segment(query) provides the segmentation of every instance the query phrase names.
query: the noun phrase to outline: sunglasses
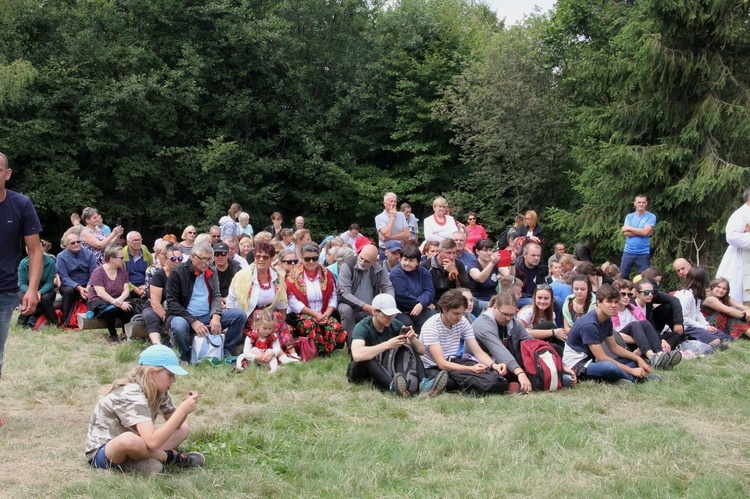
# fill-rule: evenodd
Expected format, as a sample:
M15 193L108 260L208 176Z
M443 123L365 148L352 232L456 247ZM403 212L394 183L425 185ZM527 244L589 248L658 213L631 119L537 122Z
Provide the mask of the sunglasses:
M228 253L226 252L216 252L215 251L214 256L223 257L227 256Z
M170 261L175 262L182 262L184 258L183 256L179 256L179 257L172 256L171 258L170 256Z
M643 290L645 291L641 291L641 293L647 296L652 295L656 292L653 290Z
M624 297L626 296L629 297L633 297L633 293L625 292L620 292L620 295Z
M289 264L298 264L299 262L300 261L296 259L292 259L290 260L282 260L281 259L282 263Z
M315 257L303 257L303 259L304 261L309 263L310 262L318 261L319 256L318 258L317 256Z
M470 217L466 220L473 221L471 220L476 220L476 218L472 217Z
M196 232L194 231L188 231L188 234L196 234Z
M80 245L82 241L81 240L78 240L70 242L69 241L68 245Z
M259 261L268 260L271 258L269 255L261 254L256 254L254 257L255 260Z

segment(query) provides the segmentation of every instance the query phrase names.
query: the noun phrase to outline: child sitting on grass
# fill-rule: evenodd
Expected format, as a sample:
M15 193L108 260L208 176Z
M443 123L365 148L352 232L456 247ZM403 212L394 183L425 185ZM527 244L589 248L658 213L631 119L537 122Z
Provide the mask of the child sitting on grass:
M136 471L144 473L161 473L165 463L185 468L202 466L206 460L200 452L181 452L176 449L188 436L190 430L185 418L198 407L199 393L191 391L176 408L168 392L177 375L189 374L179 364L177 357L171 349L163 345L152 345L142 352L136 369L114 382L111 388L98 402L90 421L86 441L85 455L91 467L108 469L116 466L125 471ZM156 418L160 413L166 422L159 426L155 425Z
M242 354L237 359L236 370L241 372L248 363L256 362L269 368L269 374L274 372L279 368L279 363L284 364L294 362L299 362L299 360L286 355L281 348L278 335L274 330L275 322L273 314L265 309L254 313L253 330L248 333L245 342Z

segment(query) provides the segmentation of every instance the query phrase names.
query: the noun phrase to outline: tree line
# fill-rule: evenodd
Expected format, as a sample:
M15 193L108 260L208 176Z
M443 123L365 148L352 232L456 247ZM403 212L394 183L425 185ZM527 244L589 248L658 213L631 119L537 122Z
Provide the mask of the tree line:
M600 260L619 255L623 242L618 230L637 193L645 193L659 219L654 239L656 261L662 265L679 254L715 266L724 247L723 226L748 183L749 148L748 91L750 44L748 3L742 0L559 0L552 13L532 15L519 25L506 27L486 5L468 0L214 0L116 0L79 1L7 0L0 15L0 146L16 169L11 186L33 197L50 237L65 230L69 213L90 205L154 237L192 223L204 229L235 201L241 203L256 228L263 228L271 211L280 210L287 219L302 213L316 236L356 223L372 228L384 192L393 191L412 204L418 217L429 216L434 195L445 195L460 218L474 210L488 229L501 230L518 210L536 209L551 239L590 242Z

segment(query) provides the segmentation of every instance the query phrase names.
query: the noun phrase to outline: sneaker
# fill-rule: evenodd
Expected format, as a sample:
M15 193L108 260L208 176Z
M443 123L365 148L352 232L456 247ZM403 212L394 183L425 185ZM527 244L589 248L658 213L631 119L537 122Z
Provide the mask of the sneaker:
M120 343L120 340L118 335L111 335L109 336L108 337L108 342L113 343Z
M650 366L655 369L664 369L669 360L669 355L663 352L659 352L651 356L648 360Z
M725 341L722 341L716 348L716 350L720 350L721 351L729 349L729 343Z
M120 469L124 472L134 472L142 474L157 474L162 472L164 466L162 462L153 458L148 458L139 460L128 459L123 463L119 465Z
M429 397L438 395L444 391L447 385L448 379L448 375L447 371L440 371L435 378L424 378L420 384L420 393Z
M649 373L644 376L641 380L641 381L646 382L646 381L653 382L661 382L662 380L661 376L657 374L653 373Z
M175 451L173 465L183 468L197 467L201 467L205 462L205 458L202 453L198 452L179 452Z
M666 370L672 369L672 368L680 363L682 359L682 353L678 350L673 350L667 354L669 358L664 368Z
M402 373L396 373L393 377L390 386L390 392L398 396L399 397L403 397L409 395L406 379Z
M630 380L623 378L622 378L613 382L612 384L618 386L630 386L630 385L634 384L634 382Z

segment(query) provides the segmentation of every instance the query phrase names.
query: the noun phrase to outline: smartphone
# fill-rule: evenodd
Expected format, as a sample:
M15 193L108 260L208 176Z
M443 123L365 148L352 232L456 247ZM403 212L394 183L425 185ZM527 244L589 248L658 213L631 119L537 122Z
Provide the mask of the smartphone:
M400 333L401 336L406 336L407 334L411 328L407 326L402 326Z
M116 226L122 226L122 220L119 216L116 221Z

